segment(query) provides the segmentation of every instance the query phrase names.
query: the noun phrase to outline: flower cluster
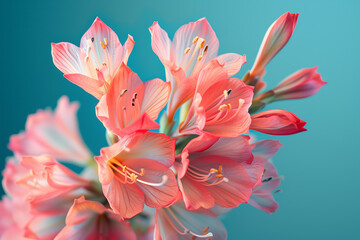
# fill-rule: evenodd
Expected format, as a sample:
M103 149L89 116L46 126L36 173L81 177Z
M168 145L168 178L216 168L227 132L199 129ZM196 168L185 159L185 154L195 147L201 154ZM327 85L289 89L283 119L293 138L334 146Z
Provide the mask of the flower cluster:
M99 100L95 108L97 117L104 126L109 146L103 147L95 158L80 137L76 115L78 104L69 102L67 97L60 98L56 110L41 110L27 118L25 131L11 137L9 147L15 155L8 159L3 175L3 184L6 194L0 203L2 218L0 222L0 239L57 239L155 239L159 240L190 239L227 239L226 230L218 217L245 202L268 213L274 213L278 207L272 194L277 193L281 179L271 159L282 146L278 141L272 140L255 141L254 137L249 135L249 129L272 135L287 135L302 132L306 123L290 112L279 109L260 111L273 101L303 98L313 95L325 84L316 68L303 69L288 77L272 90L264 91L265 84L263 80L266 65L283 48L290 38L296 25L298 14L285 13L270 26L265 36L253 67L242 79L233 77L247 61L245 55L230 53L218 55L219 42L212 28L205 18L179 27L172 41L156 21L150 28L152 49L164 66L167 80L155 79L143 82L126 64L134 46L133 37L129 35L123 46L114 32L98 18L81 38L80 47L64 42L51 45L54 64L68 80L79 86ZM159 129L159 133L148 130Z

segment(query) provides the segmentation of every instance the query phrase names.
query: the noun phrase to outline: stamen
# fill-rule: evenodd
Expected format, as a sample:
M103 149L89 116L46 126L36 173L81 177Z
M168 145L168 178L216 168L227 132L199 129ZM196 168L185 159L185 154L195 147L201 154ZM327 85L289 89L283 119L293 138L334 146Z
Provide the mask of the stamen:
M92 37L91 40L91 42L94 42L94 37Z
M228 112L231 110L231 104L224 104L220 105L220 106L218 110L221 111L226 108Z
M106 46L104 42L100 41L101 46L105 51L106 47Z
M202 61L200 60L204 57L202 55L198 57L198 61Z
M207 52L208 48L208 45L206 45L204 49L203 53Z
M198 41L199 37L197 36L193 39L192 43L194 44Z
M145 181L138 179L137 180L137 181L146 185L153 186L155 187L162 186L167 182L168 178L168 176L167 175L163 175L162 177L162 181L159 183L153 183Z
M279 189L273 192L275 193L273 194L281 192L283 191L280 189Z
M127 91L127 89L123 89L120 94L120 97L124 96L122 95L125 94Z
M202 40L201 44L200 42L200 48L202 49L205 45L205 40Z
M223 93L224 95L224 99L227 99L229 97L227 89L226 91L225 89Z
M206 232L208 232L209 228L209 226L208 226L204 228L203 230L204 234Z
M185 49L184 53L187 54L190 50L189 46L188 48Z
M106 46L108 46L108 42L107 38L104 38L105 47Z

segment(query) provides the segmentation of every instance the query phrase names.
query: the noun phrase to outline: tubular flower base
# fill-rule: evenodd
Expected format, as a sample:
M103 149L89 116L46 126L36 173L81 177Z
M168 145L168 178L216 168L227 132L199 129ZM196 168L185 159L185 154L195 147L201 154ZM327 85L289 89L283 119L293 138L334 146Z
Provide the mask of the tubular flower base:
M272 194L280 192L279 186L283 177L279 175L271 160L282 146L279 142L271 139L255 142L248 134L250 130L273 135L288 135L305 131L305 122L292 113L281 109L262 110L274 101L309 97L315 94L325 84L316 68L301 69L287 78L273 89L262 92L266 85L264 78L266 65L289 41L297 22L298 13L285 13L271 25L266 34L252 69L242 79L231 77L239 72L246 59L245 55L230 53L218 55L219 42L210 24L203 18L180 27L176 32L172 41L156 21L150 28L151 47L165 67L166 81L155 79L144 82L126 65L134 44L134 39L130 36L123 46L114 32L98 18L80 40L80 48L68 43L53 43L51 51L54 63L67 79L79 86L99 100L95 108L96 116L103 125L109 145L96 150L98 156L93 156L81 137L76 116L78 104L69 102L67 96L60 97L56 110L40 110L28 117L24 132L11 136L9 146L14 156L8 158L3 174L2 184L6 194L0 202L0 239L32 239L49 240L73 239L178 240L189 239L220 240L227 239L227 232L218 217L246 202L267 213L274 213L279 207ZM70 169L76 166L76 172ZM159 128L159 132L152 131Z

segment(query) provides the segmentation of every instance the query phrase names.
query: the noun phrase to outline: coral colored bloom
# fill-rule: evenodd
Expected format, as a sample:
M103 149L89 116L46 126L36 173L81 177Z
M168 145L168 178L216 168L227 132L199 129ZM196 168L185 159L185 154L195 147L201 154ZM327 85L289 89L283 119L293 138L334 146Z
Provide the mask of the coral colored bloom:
M102 97L96 108L97 116L107 129L119 136L124 136L136 131L143 130L148 130L154 128L158 128L158 124L154 121L157 119L159 113L165 106L170 93L170 84L158 79L154 79L143 83L136 73L132 72L125 64L122 64L115 76L108 90L108 93Z
M287 12L281 16L270 26L265 35L260 48L254 64L250 72L251 77L259 76L263 72L265 67L270 61L286 44L289 40L292 35L297 22L298 17L299 13L291 13Z
M127 63L130 54L134 45L133 37L129 35L123 47L121 44L116 34L97 17L92 25L89 29L83 36L80 43L80 48L70 43L64 42L51 44L52 50L53 62L58 69L63 72L65 77L70 81L79 86L92 95L99 99L106 93L106 89L110 84L115 73L122 62Z
M248 109L252 102L253 92L253 87L247 85L240 80L235 78L228 78L225 67L216 60L213 60L200 72L194 97L185 119L180 124L179 129L179 133L183 135L197 134L199 135L205 132L218 137L235 137L247 132L250 124L250 117Z
M49 154L61 160L71 162L77 164L83 164L91 158L91 153L85 145L80 135L78 125L76 114L78 107L78 103L69 103L68 97L64 96L59 99L56 110L53 112L49 110L40 110L35 114L29 115L26 124L26 128L25 132L11 136L10 140L9 147L17 156L35 156L43 154Z
M227 239L227 232L225 228L218 218L209 210L203 209L195 211L187 211L183 203L180 201L167 208L158 209L156 215L156 226L154 240L182 240L203 239L222 240Z
M2 173L3 177L2 184L3 187L5 192L13 199L24 199L28 193L24 188L20 187L17 183L18 180L25 175L29 173L29 170L19 164L18 160L14 157L10 158L9 158Z
M108 239L135 240L136 236L128 223L124 221L121 217L105 207L100 203L95 201L87 201L83 196L80 198L75 200L66 217L66 225L55 238L55 240L66 240L71 239L82 240L104 240Z
M278 204L274 199L273 194L280 190L274 190L280 185L281 177L279 177L275 167L270 160L282 146L279 141L269 140L264 140L256 143L252 144L254 157L254 162L260 162L264 168L264 172L261 179L254 188L251 196L248 203L253 206L259 209L268 213L274 213L278 208Z
M123 217L129 218L141 212L144 206L144 203L150 207L156 208L163 207L172 203L177 196L179 192L173 172L169 168L173 165L174 159L175 141L162 134L154 133L140 133L140 132L121 139L116 143L101 150L101 156L95 158L98 164L99 170L99 178L105 197L107 198L112 209Z
M151 43L153 51L155 52L165 67L167 77L167 81L171 82L172 90L168 107L168 115L172 118L178 108L184 103L191 98L196 86L196 78L200 71L207 62L213 59L216 59L223 64L226 69L229 76L235 75L246 61L246 57L233 53L224 54L217 57L219 42L215 34L205 17L195 22L192 22L179 28L175 34L173 41L170 40L166 32L155 21L149 29L152 39Z
M316 72L318 67L313 68L308 68L300 70L288 77L272 90L274 92L274 96L272 97L272 101L291 99L296 99L309 97L313 95L319 91L322 86L326 84L322 79L320 74Z
M27 222L31 216L29 210L28 204L21 199L14 199L12 200L4 196L0 202L0 216L1 214L0 223L0 240L25 240L25 233L24 229Z
M253 156L251 152L251 148L248 141L248 137L242 136L234 138L220 138L203 135L190 141L181 154L181 167L177 167L180 189L182 192L183 198L187 208L192 210L202 207L208 209L214 207L214 203L225 208L236 207L243 202L247 202L251 194L253 187L260 178L263 171L261 164L252 164Z
M251 116L251 122L250 129L260 132L272 135L288 135L298 133L307 130L303 127L306 125L306 122L301 120L294 114L290 112L280 109L273 109L275 110L270 110L258 113Z

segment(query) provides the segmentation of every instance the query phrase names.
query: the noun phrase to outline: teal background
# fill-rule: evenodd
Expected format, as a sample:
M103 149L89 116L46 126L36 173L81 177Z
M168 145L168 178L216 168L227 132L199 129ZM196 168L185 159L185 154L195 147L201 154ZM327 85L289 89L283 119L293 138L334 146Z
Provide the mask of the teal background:
M24 128L27 115L47 106L54 107L59 96L66 95L82 104L79 113L80 128L85 141L96 155L106 143L102 126L95 116L96 99L66 80L52 62L49 43L65 41L79 45L81 37L97 15L116 32L123 44L129 32L134 38L136 43L128 65L144 80L160 77L164 79L163 67L151 48L148 27L157 19L171 38L179 26L206 16L220 40L220 53L235 52L247 55L248 62L237 76L241 77L252 65L264 34L272 22L286 11L301 13L292 38L284 49L267 67L266 81L271 88L285 77L301 68L319 66L318 70L327 84L317 95L307 99L273 104L270 108L282 108L293 112L307 122L308 131L297 135L281 137L268 136L273 139L279 139L284 146L274 159L279 172L285 179L281 186L283 193L275 195L280 207L276 214L269 215L249 206L242 205L224 218L230 239L352 239L358 235L360 190L358 185L360 165L358 150L360 133L359 120L360 87L359 70L360 36L360 1L354 1L213 1L209 0L185 1L42 1L2 1L0 50L1 54L1 82L0 155L2 168L5 158L12 153L6 148L10 134L17 133Z

